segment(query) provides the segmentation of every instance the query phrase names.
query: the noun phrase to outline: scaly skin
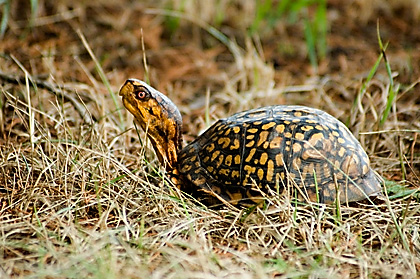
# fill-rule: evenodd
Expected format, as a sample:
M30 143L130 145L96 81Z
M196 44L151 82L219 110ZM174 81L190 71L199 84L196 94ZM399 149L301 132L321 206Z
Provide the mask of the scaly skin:
M161 93L155 90L142 81L134 79L128 79L121 88L119 94L122 98L123 104L133 115L136 121L139 123L150 139L160 162L168 171L176 169L177 158L178 154L181 149L181 141L182 119L180 113L171 100Z

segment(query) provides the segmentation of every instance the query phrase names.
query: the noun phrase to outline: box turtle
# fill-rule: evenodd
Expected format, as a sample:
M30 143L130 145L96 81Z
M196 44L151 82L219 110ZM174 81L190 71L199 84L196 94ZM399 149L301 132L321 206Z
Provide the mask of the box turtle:
M119 93L125 106L149 137L161 164L165 166L171 180L182 190L194 188L211 195L224 203L243 204L257 203L267 196L289 193L307 201L330 203L338 200L342 203L361 200L381 192L380 180L369 165L369 159L360 144L345 125L327 113L317 109L301 106L291 106L279 105L260 108L237 113L228 118L219 120L191 143L182 148L182 119L179 111L170 99L144 82L136 79L128 79L121 88Z

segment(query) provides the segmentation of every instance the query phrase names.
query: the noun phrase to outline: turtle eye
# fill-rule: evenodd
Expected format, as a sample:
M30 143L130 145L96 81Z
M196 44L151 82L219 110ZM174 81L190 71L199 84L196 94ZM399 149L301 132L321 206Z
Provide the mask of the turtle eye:
M146 92L142 91L138 91L140 92L137 92L137 98L140 99L144 99L146 96Z
M149 92L144 88L139 88L139 90L135 92L135 98L139 100L147 100L149 96Z

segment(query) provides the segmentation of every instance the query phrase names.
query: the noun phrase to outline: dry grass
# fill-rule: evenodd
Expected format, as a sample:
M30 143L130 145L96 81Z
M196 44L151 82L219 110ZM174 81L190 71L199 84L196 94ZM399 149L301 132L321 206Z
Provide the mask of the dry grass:
M75 4L74 9L53 23L34 22L40 25L26 40L33 40L34 46L14 37L22 32L20 20L12 21L3 46L0 69L2 73L0 127L0 278L322 278L415 278L420 276L420 201L419 193L420 139L420 108L418 70L420 57L410 53L411 70L407 72L403 62L394 75L394 88L401 87L384 127L379 127L380 119L386 107L390 83L382 62L376 74L367 84L363 99L351 107L378 55L370 56L370 49L353 59L338 58L342 71L321 70L324 75L287 74L287 66L280 69L267 62L271 54L262 52L264 39L246 39L238 52L230 50L205 32L192 37L212 47L200 49L187 44L184 49L171 47L171 39L163 40L163 17L144 13L145 7L137 3L125 9L115 4ZM390 199L376 204L363 203L337 208L320 205L294 204L282 197L270 201L265 209L209 208L185 194L181 196L163 181L163 173L144 134L133 129L131 116L111 99L110 92L116 93L126 77L143 77L141 34L136 26L140 22L144 29L151 83L168 94L179 106L184 116L186 139L190 140L211 121L243 109L276 103L305 104L324 109L348 123L361 140L372 160L373 167L386 179ZM183 38L181 32L196 32L198 22L185 23L174 37ZM96 64L86 49L88 44L100 62L106 81L95 68ZM56 7L40 6L61 11L72 4L59 0ZM82 26L87 45L83 44L75 30ZM391 50L387 53L390 60L402 50ZM56 40L48 40L47 31L56 34ZM352 72L345 65L363 67ZM210 102L206 101L206 91L210 92ZM88 10L92 17L83 21ZM297 61L295 67L308 67ZM368 68L358 62L367 60Z

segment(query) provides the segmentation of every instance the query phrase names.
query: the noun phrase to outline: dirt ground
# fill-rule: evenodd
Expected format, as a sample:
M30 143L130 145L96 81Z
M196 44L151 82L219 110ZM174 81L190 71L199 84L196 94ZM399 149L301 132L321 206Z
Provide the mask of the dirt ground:
M221 20L215 21L221 9L198 1L39 1L36 14L31 13L30 0L11 1L7 28L0 44L0 82L1 86L0 137L1 154L0 181L0 226L2 253L0 277L77 278L107 273L60 273L63 269L53 268L65 254L77 253L78 247L70 252L62 247L80 241L64 228L68 222L87 235L100 234L98 243L102 243L107 228L118 228L129 219L148 231L150 255L143 273L123 273L129 278L160 278L159 274L172 278L183 278L167 275L173 270L171 266L161 273L159 267L173 254L191 249L194 256L205 258L195 246L152 254L157 241L167 248L178 246L169 239L156 241L161 231L153 229L161 222L173 226L161 219L177 206L173 204L159 213L147 207L141 209L153 211L153 221L147 221L140 210L125 219L115 212L121 209L120 196L106 187L120 181L122 175L134 173L144 181L132 183L128 178L123 181L139 188L158 165L151 149L144 147L133 128L132 118L123 108L116 93L126 79L132 77L147 80L154 87L168 95L180 109L184 122L184 141L189 142L215 120L245 109L274 104L298 104L319 108L328 112L349 126L369 155L372 166L387 182L389 197L396 202L398 225L411 224L411 231L403 228L399 238L395 236L397 229L390 229L395 220L383 221L384 232L361 244L363 256L379 256L381 264L368 262L367 267L342 260L346 254L334 260L346 262L339 267L323 261L317 262L326 273L304 273L310 263L296 264L293 277L283 266L300 260L288 243L279 244L275 249L287 251L284 262L274 264L273 247L257 246L262 250L271 269L260 271L248 267L246 259L233 252L223 254L216 243L240 252L247 247L240 239L230 240L227 236L234 231L229 223L217 224L224 237L209 236L209 250L223 259L229 258L245 278L301 277L320 278L399 278L420 276L419 203L420 173L420 5L414 1L357 1L335 0L327 1L327 56L314 67L309 61L302 20L280 19L272 26L261 24L257 33L251 36L248 31L255 11L251 5L255 1L207 1L220 4L225 13ZM220 278L228 268L210 266L207 271L202 267L181 264L188 277L203 278ZM404 264L392 259L393 251L385 261L378 247L392 246L387 239L395 239L409 260ZM57 219L68 221L51 221L67 209L64 199L71 200L76 192L83 212ZM377 33L379 27L382 42L388 46L372 80L367 79L381 53ZM390 86L397 94L386 119L381 123L389 98ZM54 243L41 249L34 240L56 238L67 245ZM168 9L176 6L185 3L180 17L168 17ZM138 198L159 208L157 202L140 190ZM124 240L131 248L138 239L128 232ZM142 258L141 251L126 249L127 257ZM223 42L213 33L210 25L227 38L229 43ZM116 264L110 268L115 276L125 266ZM213 213L201 213L203 218L226 218ZM148 183L156 186L159 181L155 175ZM313 259L310 248L306 247L305 257ZM391 66L392 82L387 72L386 62ZM302 234L293 239L297 242L306 237ZM350 253L354 258L357 252L355 247ZM53 251L64 251L58 257ZM115 263L125 262L118 257ZM190 270L203 272L197 275Z

